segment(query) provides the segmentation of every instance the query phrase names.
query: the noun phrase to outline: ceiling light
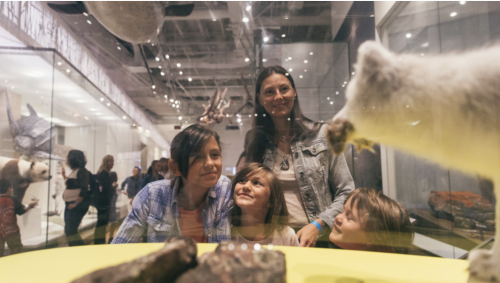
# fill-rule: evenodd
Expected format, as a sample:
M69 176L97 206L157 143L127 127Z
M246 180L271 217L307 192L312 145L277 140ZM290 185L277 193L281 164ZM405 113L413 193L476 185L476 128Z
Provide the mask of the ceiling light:
M285 73L285 76L289 76L289 73Z
M90 20L87 20L87 22L90 26L92 24Z
M246 11L250 11L252 7L251 6L247 6L246 9Z
M100 101L103 102L104 100L104 98L100 98Z
M285 59L286 63L288 60L289 59Z
M288 20L290 18L287 16L285 16L284 19Z
M301 75L298 77L302 79L304 77Z
M461 5L465 5L466 3L466 1L461 1L459 2Z
M179 63L177 63L177 67L181 67L181 64Z
M303 60L305 61L303 62L307 64L308 62L308 60Z
M171 104L173 105L171 106L175 108L175 104Z
M286 34L282 34L283 39L285 36L286 38Z
M137 125L135 124L131 125L134 127Z
M310 51L310 55L313 55L315 53L311 52Z
M179 105L176 105L176 108L179 108Z
M191 83L192 79L191 76L190 78L189 76L188 81L190 81Z
M292 57L288 57L288 60L292 60Z
M174 99L170 99L170 102L174 102Z
M264 58L262 61L262 62L266 62L268 60Z
M177 100L176 99L175 104L179 104L179 101Z
M217 20L214 18L211 20L215 22Z
M169 97L167 95L163 95L165 96L163 97L167 99Z
M351 75L355 75L355 72L352 72Z
M154 85L152 85L152 89L155 89L157 87Z
M121 50L121 47L119 46L116 47L118 48L116 49Z
M419 55L423 56L426 54L422 53Z
M156 94L156 91L153 91L153 94Z
M160 61L160 58L156 57L155 59L156 61Z
M412 36L412 34L411 33L407 33L406 36L406 38L411 38Z
M330 100L330 97L327 97L327 100Z
M179 75L183 75L183 72L181 71L179 71Z
M268 38L267 36L263 38L263 41L266 42L269 40L269 36Z
M249 58L245 58L245 62L249 62L250 59Z
M163 76L166 74L163 72L160 73L162 77Z
M125 120L126 118L126 116L121 117Z
M370 14L370 17L374 17L373 13L371 16Z
M291 72L294 70L291 68L288 69L290 73Z
M110 103L107 103L108 108L110 105Z
M304 72L307 72L307 69L304 69Z
M241 20L246 23L250 21L249 20L247 17L245 17Z
M67 69L66 72L69 73L72 71L69 69Z
M182 120L182 116L180 116L179 115L178 120Z
M333 105L333 101L330 101L330 104Z
M167 53L165 56L166 59L169 59L169 55Z
M452 12L450 15L450 17L454 17L457 16L457 12Z
M237 121L239 124L241 122L241 118L238 118Z
M62 65L62 62L58 62L57 65L60 65L58 66Z
M344 81L344 85L347 84L347 81Z
M87 18L88 17L88 13L84 12L83 11L83 16L84 14Z
M336 94L337 95L340 93L337 91Z

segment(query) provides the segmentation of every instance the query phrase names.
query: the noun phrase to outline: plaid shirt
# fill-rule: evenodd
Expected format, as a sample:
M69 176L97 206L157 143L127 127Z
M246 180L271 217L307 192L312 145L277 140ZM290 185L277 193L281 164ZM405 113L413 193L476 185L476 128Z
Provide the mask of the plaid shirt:
M164 242L167 238L181 235L178 219L179 219L179 208L177 199L179 182L174 180L162 180L150 183L137 194L132 204L132 210L124 221L112 243L114 244L125 243L137 243L145 231L147 231L147 242ZM218 243L222 241L229 241L231 237L229 213L232 207L231 192L231 181L225 176L221 176L214 187L210 187L207 194L206 203L202 210L202 219L204 228L208 243Z

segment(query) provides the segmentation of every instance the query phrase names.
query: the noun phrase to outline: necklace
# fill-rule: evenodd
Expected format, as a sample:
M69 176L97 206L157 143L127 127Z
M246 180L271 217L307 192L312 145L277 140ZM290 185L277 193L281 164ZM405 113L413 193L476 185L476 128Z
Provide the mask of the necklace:
M282 171L286 171L289 170L289 163L285 153L286 150L284 150L283 153L283 160L280 164L280 168ZM280 141L284 143L286 149L287 137L283 135L281 136L280 137Z

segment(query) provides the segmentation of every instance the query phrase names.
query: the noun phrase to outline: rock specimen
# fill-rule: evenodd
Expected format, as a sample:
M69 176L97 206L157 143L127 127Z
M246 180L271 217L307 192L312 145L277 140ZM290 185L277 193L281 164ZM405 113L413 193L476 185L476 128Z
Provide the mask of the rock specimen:
M494 230L495 225L493 220L495 219L494 209L490 202L479 195L467 191L457 192L439 191L441 192L431 191L428 202L435 217L448 219L454 222L454 227L473 229L479 224L485 226L487 230Z
M214 252L202 255L198 260L199 262L197 267L188 271L179 277L176 283L191 283L202 282L206 283L215 282L231 283L262 282L277 283L286 282L286 266L285 255L279 251L271 251L258 246L258 250L251 246L249 247L245 244L225 243L221 243Z
M197 245L195 241L188 237L179 237L168 240L163 249L132 261L119 265L98 270L73 281L73 283L165 283L174 282L183 273L187 270L196 266Z

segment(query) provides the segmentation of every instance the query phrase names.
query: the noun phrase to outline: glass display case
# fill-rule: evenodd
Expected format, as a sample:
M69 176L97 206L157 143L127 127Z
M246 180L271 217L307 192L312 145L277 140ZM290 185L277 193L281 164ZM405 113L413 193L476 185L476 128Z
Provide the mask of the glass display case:
M72 171L65 162L69 150L76 149L83 151L87 160L86 169L95 174L101 163L102 158L108 154L114 156L115 164L113 170L117 173L119 185L129 176L135 166L145 165L148 160L159 159L162 153L161 148L148 138L148 132L142 128L66 60L53 50L40 48L0 47L0 113L1 137L0 158L1 170L5 171L18 164L20 174L31 174L30 183L23 196L19 194L21 202L25 205L38 199L38 206L17 218L21 232L24 250L38 249L56 244L64 239L64 215L65 203L61 197L66 186L62 173L63 167L68 175ZM93 229L97 218L95 208L91 207L81 223L80 230ZM121 219L128 213L126 205L130 200L118 190L117 212ZM30 169L31 162L35 162L36 171ZM141 164L141 152L146 152L142 159Z
M460 172L444 168L437 164L390 148L386 148L388 178L385 187L389 196L401 202L410 212L415 221L414 223L416 234L414 245L429 255L451 258L466 257L469 250L490 239L494 234L494 210L495 198L493 194L493 184L480 176L464 174ZM455 1L451 2L400 2L381 28L382 44L394 52L402 54L411 53L424 57L445 53L465 51L489 45L500 38L499 27L500 5L496 2L484 2ZM436 109L444 114L447 109Z

